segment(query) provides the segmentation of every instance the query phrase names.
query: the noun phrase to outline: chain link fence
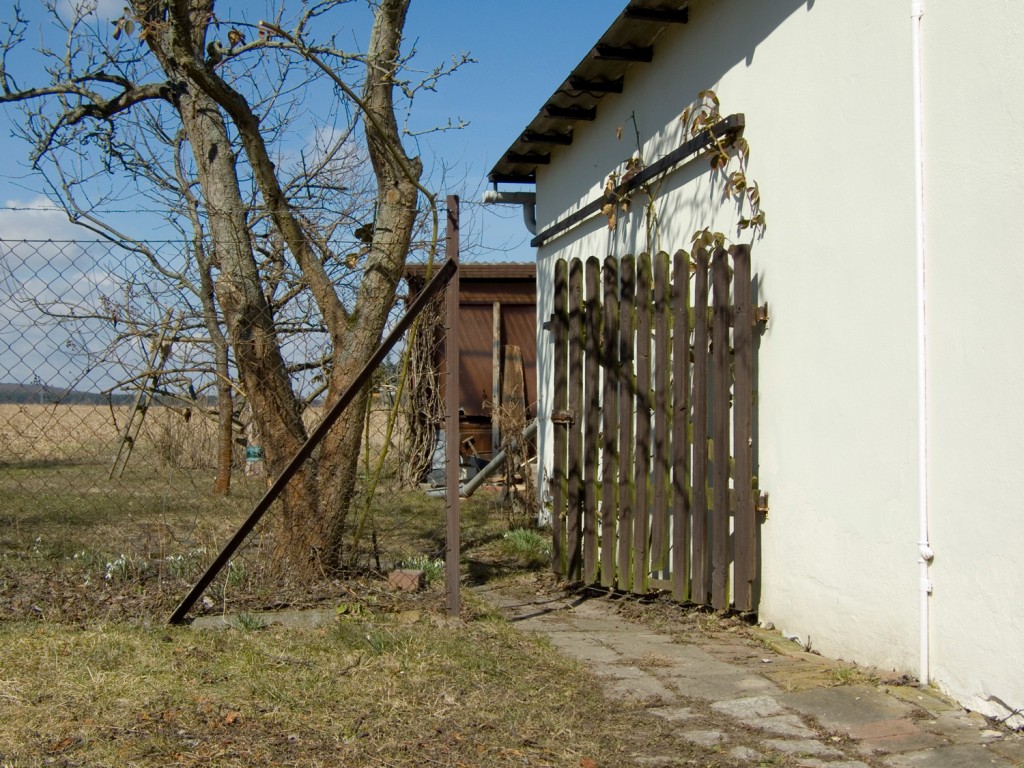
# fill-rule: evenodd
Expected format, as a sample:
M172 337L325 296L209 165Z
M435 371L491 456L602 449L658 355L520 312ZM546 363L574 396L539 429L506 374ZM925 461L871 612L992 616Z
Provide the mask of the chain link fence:
M267 490L269 481L248 401L204 314L203 299L172 274L152 266L179 262L177 243L142 243L128 249L109 241L0 241L0 617L43 616L55 619L134 612L151 615L175 604ZM375 373L365 419L356 496L348 519L352 573L368 574L411 563L437 573L445 542L444 500L428 497L419 486L431 467L442 416L435 345L443 342L436 305L422 317L414 342L407 338ZM278 508L266 516L196 608L200 612L221 611L231 606L301 604L338 591L337 575L325 574L321 583L299 582L268 568L270 535ZM292 384L305 403L304 420L309 430L323 417L328 338L306 298L299 295L274 317ZM225 378L230 385L230 407L217 392ZM401 300L392 312L392 323L403 311ZM468 519L486 525L486 514Z

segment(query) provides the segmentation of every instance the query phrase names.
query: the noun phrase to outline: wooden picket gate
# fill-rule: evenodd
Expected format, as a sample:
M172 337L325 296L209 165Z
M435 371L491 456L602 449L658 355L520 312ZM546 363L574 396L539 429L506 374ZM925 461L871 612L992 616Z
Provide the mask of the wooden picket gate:
M561 261L555 264L553 397L554 459L551 481L554 571L567 578L638 593L668 587L676 600L750 612L756 608L758 569L756 492L752 466L753 346L757 313L753 305L749 246L735 246L728 249L698 249L691 258L684 252L633 257Z

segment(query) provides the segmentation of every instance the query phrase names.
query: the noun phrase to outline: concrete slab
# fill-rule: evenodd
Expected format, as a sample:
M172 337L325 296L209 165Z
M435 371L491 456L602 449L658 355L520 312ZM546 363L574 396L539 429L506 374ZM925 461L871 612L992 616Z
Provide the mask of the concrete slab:
M946 741L938 735L923 731L913 722L905 717L868 723L862 723L849 726L846 730L847 734L860 742L859 749L864 754L904 752L918 750L926 750L946 745Z
M956 745L889 756L884 759L883 764L892 768L1015 768L1015 764L1004 758L984 745Z
M779 695L778 700L785 706L815 717L825 728L842 732L853 726L910 716L912 710L911 705L889 696L869 686L857 685L813 689Z
M682 696L711 701L736 698L760 694L773 695L782 693L776 686L762 677L738 670L705 674L689 674L666 677L666 682Z

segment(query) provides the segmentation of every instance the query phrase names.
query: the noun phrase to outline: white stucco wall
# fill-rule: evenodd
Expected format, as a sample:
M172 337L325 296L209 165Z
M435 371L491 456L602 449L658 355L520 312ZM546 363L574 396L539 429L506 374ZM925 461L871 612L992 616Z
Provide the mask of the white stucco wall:
M1024 707L1024 616L1019 605L1024 583L1021 549L1024 544L1024 498L1020 489L1024 473L1024 346L1021 342L1021 294L1024 283L1024 255L1018 223L1024 191L1024 156L1021 130L1024 123L1024 73L1018 48L1024 36L1024 8L1019 4L989 1L959 8L935 1L928 4L925 32L929 356L929 500L933 548L933 676L939 684L966 700L969 707L1001 717L1006 714L991 695L1018 709Z
M555 150L552 165L538 170L538 214L540 230L597 195L605 177L634 150L633 114L648 164L681 143L680 111L703 88L716 90L724 113L745 112L751 153L750 175L760 183L769 230L753 243L754 268L772 316L758 353L759 486L771 494L771 512L763 528L761 616L827 655L917 673L918 655L915 309L910 3L882 0L842 3L823 0L711 0L692 3L690 24L667 31L658 41L654 63L630 70L623 95L604 99L593 124L578 123L572 146ZM1023 625L1014 600L1024 584L1014 561L1023 539L1016 482L1024 473L1021 397L1012 397L1024 370L1011 316L1023 267L1010 225L1021 190L1019 138L1021 68L1011 50L1024 8L993 0L965 7L930 10L926 20L929 184L930 448L934 540L933 679L974 707L988 694L1024 707ZM688 247L691 233L707 225L735 235L735 210L722 206L701 161L668 176L659 193L660 249ZM540 320L550 316L552 259L645 251L641 215L632 212L612 234L599 217L549 242L538 251ZM549 382L541 375L539 413L550 413ZM539 330L541 367L550 366L551 340ZM542 422L541 452L550 467L550 425ZM1011 61L1016 72L1001 76Z

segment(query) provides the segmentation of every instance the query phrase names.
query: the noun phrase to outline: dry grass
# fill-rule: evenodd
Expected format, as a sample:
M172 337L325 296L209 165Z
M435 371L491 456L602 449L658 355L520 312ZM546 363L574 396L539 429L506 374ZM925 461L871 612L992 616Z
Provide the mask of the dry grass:
M390 595L373 579L295 584L260 570L261 531L213 586L195 612L239 612L231 631L201 631L163 626L168 614L266 487L261 479L236 478L231 498L208 496L212 476L207 469L175 467L156 457L152 434L141 441L123 479L107 479L118 434L108 411L84 406L8 406L0 420L0 766L158 765L279 766L627 766L650 745L705 766L728 764L681 740L669 723L647 717L634 705L605 701L594 679L535 640L524 637L465 594L465 621L453 623L443 617L443 584L416 595ZM444 545L444 502L414 493L387 492L374 503L370 528L391 560L439 555ZM501 547L506 524L486 494L463 506L462 530L472 578L516 567ZM258 611L284 606L344 606L337 625L327 629L263 628ZM147 422L153 430L175 427L178 415L153 409Z
M183 765L579 766L586 757L602 766L627 765L639 714L626 708L613 723L594 682L579 668L486 614L455 627L426 613L415 625L401 624L390 614L367 611L357 618L341 620L335 629L195 631L109 624L85 629L19 624L0 627L0 747L3 765Z

